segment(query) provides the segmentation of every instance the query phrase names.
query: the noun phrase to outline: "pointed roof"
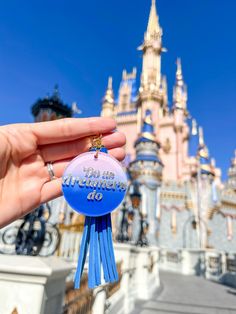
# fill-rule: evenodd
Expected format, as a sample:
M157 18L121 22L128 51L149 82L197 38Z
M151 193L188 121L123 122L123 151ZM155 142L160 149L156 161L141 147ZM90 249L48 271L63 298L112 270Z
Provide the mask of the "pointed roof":
M156 139L154 131L154 127L152 121L151 114L151 110L146 110L145 117L143 121L142 129L141 132L140 136L137 141L136 140L135 147L138 143L143 142L157 142Z
M179 86L183 86L184 84L182 70L181 59L179 58L177 58L176 65L177 63L176 78L176 85Z
M103 99L103 103L106 102L113 104L114 102L114 95L112 85L112 79L111 75L108 79L107 91L106 89L105 95Z
M182 67L180 58L178 58L176 62L177 66L176 73L176 80L173 91L173 102L174 108L183 109L185 110L186 116L187 114L186 106L187 104L187 87L183 79Z
M198 136L198 132L197 123L195 119L192 119L191 130L189 144L189 155L195 158L198 151L198 141L199 143Z
M209 152L207 147L204 141L204 138L203 131L202 127L199 127L199 144L198 153L200 164L201 169L201 173L206 174L214 174L212 166L210 159Z
M151 34L158 33L160 30L159 20L156 7L156 1L154 0L152 0L151 10L150 11L148 23L147 29L147 33Z
M139 137L135 143L136 151L137 155L135 161L146 161L157 162L162 165L162 163L157 153L160 146L157 140L155 135L153 123L151 118L152 112L148 109L145 113L145 118L144 118L140 136ZM145 143L154 143L155 145L150 148L150 146L148 150L145 149ZM144 143L144 146L140 145Z

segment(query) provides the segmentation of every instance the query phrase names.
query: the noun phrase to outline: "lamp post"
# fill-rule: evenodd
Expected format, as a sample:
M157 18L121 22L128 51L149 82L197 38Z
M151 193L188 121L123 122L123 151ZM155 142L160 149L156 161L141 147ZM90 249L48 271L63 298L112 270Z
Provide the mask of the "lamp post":
M126 206L126 201L123 202L123 207L121 209L122 215L121 222L118 235L117 236L117 241L120 242L127 242L129 240L128 231L128 226L129 226L127 214L128 212L128 210Z
M144 246L148 245L147 237L146 236L148 229L148 223L146 219L140 209L141 195L138 181L134 181L132 185L131 194L130 192L130 197L132 204L132 206L133 208L138 210L140 219L140 229L138 239L135 245Z

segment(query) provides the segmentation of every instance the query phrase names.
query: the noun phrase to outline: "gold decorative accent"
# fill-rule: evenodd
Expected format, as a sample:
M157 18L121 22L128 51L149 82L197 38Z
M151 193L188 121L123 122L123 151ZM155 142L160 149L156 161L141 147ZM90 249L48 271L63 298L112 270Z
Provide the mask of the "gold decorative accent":
M144 118L144 122L150 125L152 125L152 121L151 114L149 114Z
M83 228L84 224L82 223L76 223L78 224L73 224L67 225L63 224L59 224L59 230L62 231L69 231L81 233L83 232Z
M171 143L169 138L166 138L166 139L163 146L162 145L163 150L166 154L170 154L169 153L171 150Z
M207 213L207 217L210 221L211 220L216 212L217 212L218 208L216 207L211 207L213 208L209 208Z
M199 156L203 158L207 158L205 159L209 158L209 156L208 149L205 147L203 147L199 152Z
M103 146L102 143L102 135L101 135L94 137L92 140L92 148L95 148L100 150Z
M209 165L203 164L205 165L201 165L201 169L209 172L212 172L211 166Z
M148 132L144 132L140 135L143 137L153 141L156 141L156 139L154 135Z
M162 174L158 172L158 174L155 170L151 170L143 169L139 171L138 170L132 171L131 169L132 175L132 177L135 179L142 175L149 175L154 177L161 181L162 179Z
M160 198L161 196L161 198L170 199L181 200L185 200L186 197L185 194L176 192L161 192Z

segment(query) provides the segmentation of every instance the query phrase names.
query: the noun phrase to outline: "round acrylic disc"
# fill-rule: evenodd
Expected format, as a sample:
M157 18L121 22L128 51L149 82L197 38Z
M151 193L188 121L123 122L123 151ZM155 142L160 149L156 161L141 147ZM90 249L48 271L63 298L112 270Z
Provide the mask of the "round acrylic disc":
M127 177L120 164L116 159L105 153L99 152L98 158L95 158L95 152L88 152L80 155L71 161L64 173L62 179L62 190L65 198L68 203L74 210L87 216L101 216L110 212L117 208L122 201L125 195L127 187Z

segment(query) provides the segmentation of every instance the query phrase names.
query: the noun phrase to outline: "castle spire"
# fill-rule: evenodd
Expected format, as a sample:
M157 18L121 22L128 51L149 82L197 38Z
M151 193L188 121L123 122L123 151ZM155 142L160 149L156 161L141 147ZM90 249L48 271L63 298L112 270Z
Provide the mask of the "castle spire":
M176 73L176 80L173 91L173 105L174 109L181 109L185 111L185 115L187 115L187 87L185 83L184 84L182 69L181 60L179 57L176 62L177 66Z
M199 127L199 148L203 148L205 146L204 139L203 128L201 127Z
M200 164L201 173L204 174L210 175L214 175L214 170L211 163L209 155L208 149L204 141L204 138L203 131L202 127L199 127L199 144L198 153Z
M112 117L113 117L114 113L114 104L115 106L114 95L112 85L112 77L110 77L109 76L108 81L107 89L103 98L102 105L102 107L101 116Z
M192 119L191 132L190 131L189 148L189 155L195 158L198 151L198 147L199 145L198 140L199 142L198 134L198 130L197 123L195 119Z
M162 51L166 51L162 46L162 30L159 23L159 19L157 13L156 4L155 0L152 0L152 2L148 22L147 29L144 36L144 40L142 45L138 49L143 51L143 62L141 78L141 90L151 95L156 95L160 92L161 78L161 55Z
M161 30L159 23L159 20L156 7L156 1L154 0L152 0L151 8L149 16L148 24L147 28L147 32L146 34L150 36L150 37L155 34L159 33Z
M177 58L176 65L177 63L176 78L176 85L179 86L183 86L184 82L183 81L182 69L181 60L180 58Z

